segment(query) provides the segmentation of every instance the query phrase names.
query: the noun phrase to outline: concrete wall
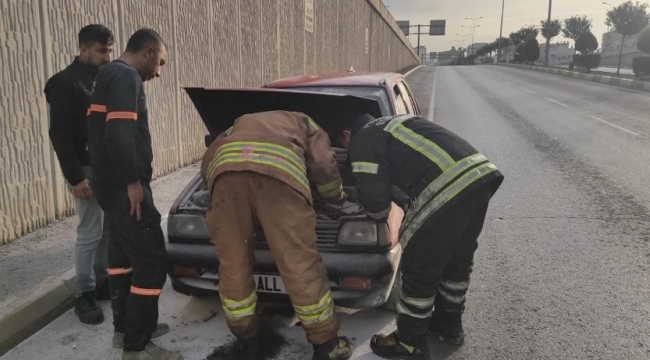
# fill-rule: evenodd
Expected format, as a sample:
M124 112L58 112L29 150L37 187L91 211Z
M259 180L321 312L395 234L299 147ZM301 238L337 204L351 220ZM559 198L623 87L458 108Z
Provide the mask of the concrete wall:
M76 52L76 32L88 23L102 23L112 28L116 36L116 57L124 47L129 35L140 27L151 27L159 31L170 47L169 64L165 67L161 78L147 85L155 156L154 169L156 177L198 160L203 152L202 138L205 131L187 96L180 90L184 86L258 86L281 77L312 73L347 70L352 66L358 71L371 70L397 71L418 62L410 44L380 0L73 0L0 0L0 245L74 212L73 202L67 191L48 137L48 111L42 90L48 78L71 62ZM313 29L307 29L306 7L313 2Z

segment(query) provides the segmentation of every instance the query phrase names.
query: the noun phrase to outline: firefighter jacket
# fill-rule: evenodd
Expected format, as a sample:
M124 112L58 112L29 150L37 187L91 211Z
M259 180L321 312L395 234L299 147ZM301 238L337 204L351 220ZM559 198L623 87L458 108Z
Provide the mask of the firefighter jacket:
M342 183L334 153L330 146L328 134L323 130L308 116L302 113L281 111L270 111L245 115L235 120L232 127L217 137L204 155L201 167L202 177L211 191L215 180L221 173L233 171L251 171L275 178L288 184L305 197L311 205L313 200L309 183L311 181L316 184L316 188L321 196L326 199L340 197L342 190Z
M360 200L370 217L380 219L387 217L391 207L392 194L405 193L412 201L401 226L400 241L404 247L419 228L446 208L482 185L490 183L493 195L504 179L496 166L467 142L450 131L426 119L409 115L373 119L358 129L353 129L348 158L351 164L356 186L360 194Z

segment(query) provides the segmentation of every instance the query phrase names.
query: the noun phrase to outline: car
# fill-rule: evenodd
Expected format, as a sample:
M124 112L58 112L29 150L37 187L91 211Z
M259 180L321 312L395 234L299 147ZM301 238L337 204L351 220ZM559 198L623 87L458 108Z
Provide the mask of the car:
M344 113L350 111L363 111L377 117L406 113L419 114L419 110L404 79L400 74L386 73L344 73L316 76L297 77L279 80L260 88L221 89L217 88L185 88L208 130L205 141L207 147L216 136L230 127L236 118L244 114L272 110L301 111L312 117L322 128L331 133ZM389 309L395 308L400 287L399 266L402 250L398 240L399 229L404 213L395 203L386 222L377 222L366 216L356 194L346 150L336 146L333 140L335 155L344 183L344 189L348 195L347 206L338 206L327 204L315 197L317 246L327 270L333 299L338 306L361 309L383 306ZM164 228L168 261L168 275L174 290L186 295L201 296L217 293L219 284L218 259L205 222L205 214L210 202L209 191L198 173L179 195L170 210ZM255 256L254 275L260 300L286 301L287 297L285 288L262 232L255 236Z

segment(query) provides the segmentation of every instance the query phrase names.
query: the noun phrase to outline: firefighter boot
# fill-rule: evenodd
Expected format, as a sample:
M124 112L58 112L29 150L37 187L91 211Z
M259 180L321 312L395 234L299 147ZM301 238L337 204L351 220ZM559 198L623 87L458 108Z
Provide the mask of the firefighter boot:
M168 325L164 323L158 323L153 333L152 331L151 339L157 338L171 331ZM115 331L113 337L113 348L123 348L124 344L124 338L125 334L121 332Z
M122 359L125 360L184 360L180 354L162 348L150 342L146 346L144 350L140 351L123 351Z
M234 350L234 354L236 357L236 359L245 360L257 360L260 356L260 339L258 334L252 338L246 339L237 339Z
M96 304L95 299L95 291L90 291L84 293L79 297L75 299L75 312L81 322L87 324L91 324L93 325L102 323L104 321L104 317L102 309Z
M399 339L397 331L396 331L388 335L374 335L371 340L370 347L375 354L383 358L388 359L417 360L429 360L429 349L426 340L417 346L413 346L406 344Z
M352 355L353 351L352 342L348 337L337 337L323 344L319 345L314 345L314 351L313 360L345 360L349 359Z
M430 325L429 330L434 336L438 336L443 341L456 346L461 346L464 342L464 334L462 322L462 315L464 311L464 303L457 305L453 305L439 301L437 296L436 301L435 308Z

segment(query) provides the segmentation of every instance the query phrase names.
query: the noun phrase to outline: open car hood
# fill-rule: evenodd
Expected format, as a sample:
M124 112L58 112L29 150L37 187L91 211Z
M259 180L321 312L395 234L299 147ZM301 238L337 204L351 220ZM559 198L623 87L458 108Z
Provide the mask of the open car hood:
M235 120L245 114L276 110L303 112L315 120L322 128L331 133L341 120L343 115L348 112L364 112L376 117L382 117L379 104L374 99L345 95L303 92L303 91L258 88L241 88L235 89L186 87L185 89L201 117L211 136L215 137L232 126Z

